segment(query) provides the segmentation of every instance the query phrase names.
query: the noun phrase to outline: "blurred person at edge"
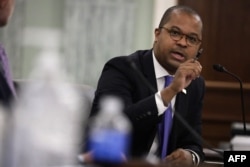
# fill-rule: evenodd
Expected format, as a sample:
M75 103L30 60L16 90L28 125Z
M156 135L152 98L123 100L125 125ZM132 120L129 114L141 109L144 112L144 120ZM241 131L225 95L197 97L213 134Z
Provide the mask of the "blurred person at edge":
M202 141L193 136L180 120L176 118L177 113L184 118L191 127L199 134L201 134L201 120L203 101L205 90L204 80L200 75L202 70L202 66L196 58L196 56L201 48L202 32L203 26L201 18L197 12L186 6L173 6L166 10L160 22L159 27L155 29L154 33L155 37L154 41L153 48L148 50L140 50L128 56L119 56L108 61L105 65L99 80L91 112L90 117L94 116L98 111L99 103L102 96L110 94L118 96L123 99L125 106L124 112L128 117L133 125L132 142L130 150L131 158L142 158L152 153L161 159L161 163L172 164L179 166L192 166L197 165L204 160L204 155L202 147ZM156 139L157 137L158 125L163 119L163 114L171 103L173 110L173 122L167 149L167 155L161 158L158 149L153 149L154 142L159 149L159 144ZM135 64L138 70L155 89L155 92L150 91L149 87L139 79L138 75L130 65L131 62ZM86 163L93 161L91 150L85 150L83 154L79 155L79 159ZM168 75L173 76L173 80L170 85L164 88L164 77Z
M0 103L5 107L10 107L11 102L16 98L16 92L13 81L10 67L8 58L4 48L3 45L0 44ZM1 28L6 26L7 25L12 14L13 13L15 0L0 0L0 26Z

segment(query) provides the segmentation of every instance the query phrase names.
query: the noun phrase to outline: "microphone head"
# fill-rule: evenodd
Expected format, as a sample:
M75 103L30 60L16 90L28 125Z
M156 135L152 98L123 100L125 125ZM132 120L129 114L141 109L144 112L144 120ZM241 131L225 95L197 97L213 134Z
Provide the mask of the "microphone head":
M219 64L214 64L213 67L213 69L219 72L226 72L228 70L224 69L226 68Z

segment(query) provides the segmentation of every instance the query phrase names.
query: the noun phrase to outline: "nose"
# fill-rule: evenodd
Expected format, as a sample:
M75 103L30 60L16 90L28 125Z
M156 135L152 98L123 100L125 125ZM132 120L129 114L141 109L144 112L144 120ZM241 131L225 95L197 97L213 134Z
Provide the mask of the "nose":
M187 47L188 44L187 43L186 37L187 36L183 35L180 40L177 41L177 44L183 47Z

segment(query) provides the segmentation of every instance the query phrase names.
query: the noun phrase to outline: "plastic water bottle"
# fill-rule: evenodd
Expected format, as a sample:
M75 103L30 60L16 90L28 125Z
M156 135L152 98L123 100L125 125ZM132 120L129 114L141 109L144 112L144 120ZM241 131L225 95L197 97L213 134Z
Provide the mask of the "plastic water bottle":
M79 91L73 85L65 81L67 77L64 73L60 59L60 55L55 52L46 51L39 56L32 71L31 78L36 78L31 80L21 87L19 99L13 108L13 115L12 119L13 123L12 140L11 155L8 162L8 167L48 167L65 166L77 164L77 159L76 157L79 151L79 146L81 142L82 134L82 127L84 123L85 114L82 110L81 105L85 102L80 98Z
M101 100L100 106L100 110L96 116L93 119L90 124L89 143L89 148L92 152L94 161L103 165L106 164L118 164L123 163L126 159L129 153L130 138L131 126L129 121L127 117L122 112L123 108L123 104L119 98L112 96L107 96Z

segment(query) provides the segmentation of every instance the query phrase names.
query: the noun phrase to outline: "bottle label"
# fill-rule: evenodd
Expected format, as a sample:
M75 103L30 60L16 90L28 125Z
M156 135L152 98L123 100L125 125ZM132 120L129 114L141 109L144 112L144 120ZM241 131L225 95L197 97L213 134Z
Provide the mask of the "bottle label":
M105 162L118 163L124 162L128 153L129 143L129 135L125 133L124 133L114 130L107 129L107 130L98 131L90 136L89 144L89 148L93 151L93 157L95 161Z

